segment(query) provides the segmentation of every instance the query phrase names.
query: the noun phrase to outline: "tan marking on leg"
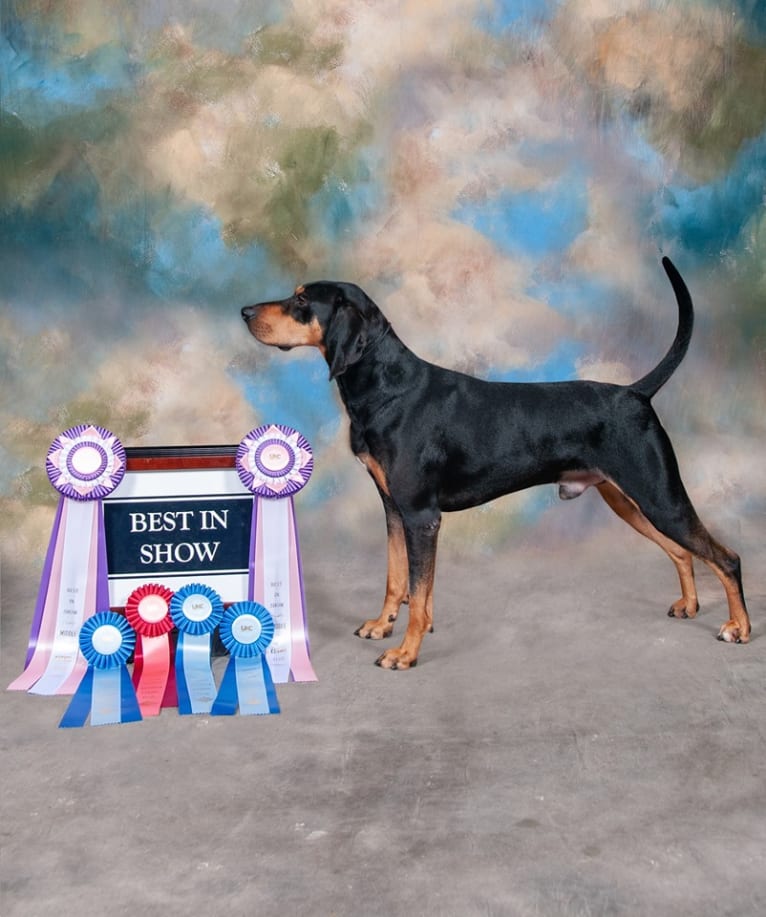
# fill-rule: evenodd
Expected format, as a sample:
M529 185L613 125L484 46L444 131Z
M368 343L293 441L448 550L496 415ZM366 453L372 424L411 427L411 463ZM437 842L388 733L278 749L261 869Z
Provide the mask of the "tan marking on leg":
M390 496L386 474L382 466L377 460L367 453L363 453L358 456L360 461L364 464L368 471L375 481L382 492L388 496Z
M410 591L409 618L403 641L399 647L386 650L376 662L382 668L400 670L416 666L419 650L425 634L432 627L433 613L432 594L433 578L430 583L424 582L420 584L417 589Z
M403 641L399 647L387 650L376 660L376 664L387 669L406 669L416 665L419 651L424 636L433 626L433 593L439 520L428 534L429 545L422 555L422 564L415 582L410 576L409 618Z
M726 594L729 610L729 619L721 628L718 635L719 639L725 642L736 643L748 643L750 638L751 626L740 588L734 577L727 573L714 562L705 559L705 563L716 575L722 584ZM721 545L721 551L727 552Z
M671 605L669 615L677 617L694 617L699 609L691 552L659 532L645 516L636 503L626 496L620 488L611 481L606 481L595 486L609 507L622 519L637 531L661 547L674 563L679 577L682 597Z
M394 624L398 616L401 604L407 600L408 580L408 560L403 528L400 520L390 519L388 527L387 558L387 575L386 594L382 610L378 618L365 621L355 632L358 636L368 639L382 639L391 635Z

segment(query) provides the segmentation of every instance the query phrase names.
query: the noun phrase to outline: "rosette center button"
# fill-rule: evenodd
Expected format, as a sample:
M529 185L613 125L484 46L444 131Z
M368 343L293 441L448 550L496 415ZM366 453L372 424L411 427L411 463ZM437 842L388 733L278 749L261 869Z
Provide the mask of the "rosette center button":
M249 614L242 614L232 623L232 634L238 643L246 645L254 643L259 639L262 629L261 623L256 616Z
M97 628L94 632L91 639L93 649L97 652L103 655L112 655L120 649L122 645L123 639L121 632L116 626L110 624L106 624Z
M280 445L275 445L265 450L262 456L262 460L267 469L273 471L278 471L283 469L290 464L291 457L286 448Z
M211 601L206 596L197 593L188 597L183 601L182 610L187 619L193 622L201 622L207 620L213 612L213 607Z
M93 445L83 444L73 450L71 456L71 464L74 470L84 476L93 474L103 469L104 463L104 457L102 452Z
M143 620L148 623L157 623L163 620L168 613L168 605L166 601L162 596L154 594L149 594L142 598L138 605L138 613Z

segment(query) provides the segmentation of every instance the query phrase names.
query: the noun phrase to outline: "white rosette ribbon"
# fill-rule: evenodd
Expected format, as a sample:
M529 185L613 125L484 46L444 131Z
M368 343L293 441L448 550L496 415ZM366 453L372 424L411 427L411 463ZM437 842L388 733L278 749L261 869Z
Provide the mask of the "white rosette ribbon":
M275 636L265 655L275 683L290 681L309 682L317 680L310 658L301 560L293 496L307 484L313 470L313 456L310 444L299 432L287 426L272 424L253 429L241 442L236 455L236 468L242 482L254 495L250 553L249 599L265 606L274 618Z
M78 645L79 632L84 622L99 608L109 608L109 603L102 498L116 488L125 473L126 461L125 449L115 435L99 426L88 424L73 427L60 434L51 445L46 460L46 469L50 482L60 495L32 622L24 672L8 687L12 690L26 690L38 694L71 694L81 681L87 666Z

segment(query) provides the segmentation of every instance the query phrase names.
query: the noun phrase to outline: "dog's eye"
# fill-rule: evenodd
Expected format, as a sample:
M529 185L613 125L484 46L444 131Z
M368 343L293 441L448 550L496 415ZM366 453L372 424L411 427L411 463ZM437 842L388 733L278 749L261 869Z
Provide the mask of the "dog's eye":
M290 311L293 318L298 322L306 324L310 322L312 317L312 311L307 298L303 296L298 296Z

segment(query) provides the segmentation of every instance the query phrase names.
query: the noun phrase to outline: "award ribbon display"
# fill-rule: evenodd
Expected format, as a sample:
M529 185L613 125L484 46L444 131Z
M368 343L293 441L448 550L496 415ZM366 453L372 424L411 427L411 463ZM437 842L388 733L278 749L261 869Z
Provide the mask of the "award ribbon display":
M175 674L169 636L174 625L169 606L173 596L173 591L159 584L146 584L134 590L127 599L124 615L137 634L137 639L134 658L133 681L143 716L157 716L162 707L177 707L177 698Z
M136 638L135 633L123 616L110 611L94 613L82 626L79 636L79 646L88 666L59 725L63 728L83 726L89 717L92 726L114 723L140 721L142 717L126 663L134 649Z
M211 666L211 636L223 617L223 604L219 595L213 589L201 584L192 584L180 588L173 596L170 603L170 612L174 623L178 629L178 639L175 658L175 666L179 714L199 714L210 713L216 694L216 687Z
M243 601L232 604L224 613L220 626L220 639L231 655L216 698L211 710L211 715L234 715L238 707L241 715L276 714L280 712L273 680L264 655L274 635L274 622L268 611L257 602Z
M254 429L240 442L236 457L236 468L243 485L254 494L250 552L249 598L269 609L274 620L275 636L267 652L267 660L274 682L281 683L291 680L302 682L316 681L317 677L310 660L302 572L293 497L309 481L313 468L313 455L308 441L294 429L280 425L269 425Z
M77 640L83 623L100 608L109 608L109 601L102 499L117 487L125 473L126 457L122 444L111 432L95 425L79 425L66 430L54 440L47 455L46 469L50 482L60 495L31 627L24 672L8 686L10 690L27 690L38 695L72 694L87 668Z

